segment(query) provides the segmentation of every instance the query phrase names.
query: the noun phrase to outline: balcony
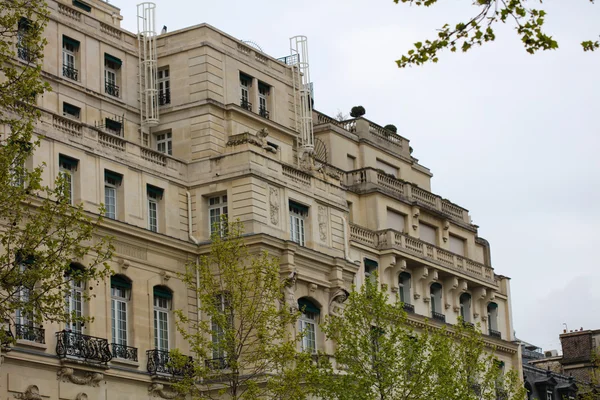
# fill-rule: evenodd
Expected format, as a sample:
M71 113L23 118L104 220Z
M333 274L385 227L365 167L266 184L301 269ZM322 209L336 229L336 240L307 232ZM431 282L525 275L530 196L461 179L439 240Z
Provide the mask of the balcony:
M252 111L252 103L247 100L243 99L241 99L240 104L241 107L249 111Z
M259 111L259 115L264 118L269 119L269 112L266 108L262 107L260 107Z
M215 359L205 360L205 367L211 370L221 370L226 369L230 366L229 365L226 358L213 358Z
M432 319L445 323L446 321L445 316L444 314L433 311L432 312Z
M192 357L189 357L188 361L184 367L179 368L171 365L174 361L168 351L155 349L147 351L147 370L151 375L162 374L170 375L175 377L179 376L180 377L191 374L193 369L193 361Z
M45 344L45 330L40 327L38 328L31 325L15 324L15 331L16 339L26 340L29 341L41 344Z
M489 336L499 338L497 339L501 339L501 333L502 332L498 331L492 329L489 329Z
M110 350L109 344L106 339L89 336L74 332L64 330L56 333L57 340L56 353L59 358L66 358L68 357L82 359L87 362L91 363L104 364L111 360L113 356Z
M390 229L375 232L354 224L350 224L350 240L367 246L381 250L395 249L407 253L449 269L487 282L492 285L498 286L493 270L493 268L438 247L403 233Z
M163 106L171 103L170 93L170 89L165 89L160 91L159 90L158 98L158 102L160 106Z
M410 183L401 180L388 175L384 172L370 167L348 172L347 171L345 184L349 190L357 193L361 193L378 190L402 201L417 205L441 214L446 217L461 224L470 226L470 218L467 210L439 196Z
M413 313L415 312L414 305L409 303L403 303L403 308L405 312L409 313Z
M115 97L119 97L119 86L106 82L105 85L105 93L111 96Z
M78 81L78 70L71 66L67 65L63 65L63 76L69 79L76 81Z
M111 345L113 358L116 358L130 361L137 362L138 360L137 348L124 345L120 344L112 343Z

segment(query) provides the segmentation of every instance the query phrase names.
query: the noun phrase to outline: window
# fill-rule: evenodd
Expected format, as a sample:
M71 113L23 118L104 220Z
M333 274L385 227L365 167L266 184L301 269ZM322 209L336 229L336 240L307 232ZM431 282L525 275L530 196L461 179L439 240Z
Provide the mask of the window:
M159 105L165 105L171 103L170 98L170 72L168 67L164 68L158 70L157 76L158 90L158 97Z
M72 4L76 7L77 7L87 12L91 12L91 6L79 0L73 0Z
M63 116L71 117L72 118L76 119L80 119L81 109L78 107L70 104L66 102L63 102Z
M419 227L419 232L420 238L421 240L431 244L436 245L437 243L437 232L436 228L426 224L422 223L421 223Z
M547 389L546 394L546 400L553 400L553 391L551 389Z
M298 301L299 310L303 313L299 319L299 330L303 335L301 345L302 350L311 353L316 353L317 349L317 341L316 334L318 319L320 312L319 306L317 306L307 298L300 298Z
M76 55L79 49L80 43L76 40L63 35L63 76L69 79L76 81L78 80L78 71L76 68Z
M404 232L405 223L405 219L404 215L397 212L393 210L388 208L387 211L387 227L400 232Z
M367 280L371 280L372 282L376 282L376 278L375 273L376 273L378 268L378 264L376 261L365 258L364 261L365 277Z
M263 83L259 82L258 86L259 88L259 115L269 120L268 101L268 97L270 93L270 87Z
M392 175L397 178L398 176L398 168L379 159L376 159L376 168L380 170L382 170L387 174Z
M158 151L165 154L172 155L172 133L170 132L164 132L166 133L161 133L156 135L157 151Z
M159 202L162 198L163 194L163 189L155 187L151 185L147 185L148 211L148 229L153 232L158 232L159 227L158 222L159 212L158 208Z
M435 319L442 320L442 318L445 322L445 317L442 313L442 288L441 284L437 283L433 283L430 287L430 297L432 317Z
M471 295L468 293L462 293L459 299L460 305L460 314L464 322L469 323L471 322Z
M211 237L218 232L222 236L227 233L227 218L228 214L227 195L212 197L208 199L209 209L209 229Z
M222 314L216 318L212 318L211 322L212 336L212 341L213 345L212 350L212 356L213 360L224 360L227 355L227 349L226 344L224 341L226 331L233 327L233 312L230 305L230 297L226 294L220 294L215 297L217 311ZM225 365L225 363L213 363L213 365Z
M301 246L305 246L305 220L308 215L308 207L291 201L289 202L290 222L290 239L295 242Z
M16 324L29 327L33 327L33 316L31 312L20 309L17 309L16 314ZM18 293L19 297L19 301L23 304L25 304L29 302L30 295L33 288L26 285L22 285ZM17 260L19 264L19 268L21 273L25 273L27 269L33 262L32 258L22 257L18 255Z
M83 328L83 324L81 321L75 320L75 318L80 319L83 315L83 300L84 282L78 277L81 273L81 269L75 265L71 265L71 272L66 276L70 281L70 292L66 300L67 302L67 310L71 318L74 317L72 321L67 322L66 326L66 330L76 333L82 333Z
M64 191L63 195L65 196L67 204L73 205L74 199L74 175L77 169L78 164L78 160L68 157L69 156L59 155L59 169L61 177L64 179Z
M153 291L154 299L154 337L155 349L165 351L169 351L169 316L172 299L172 291L166 287L160 286L155 286Z
M465 240L461 238L451 235L449 237L450 251L457 254L461 256L465 256Z
M123 124L122 120L117 120L109 118L105 118L105 129L110 133L119 136L123 136Z
M500 336L500 332L498 330L498 306L495 302L490 302L487 307L488 317L488 323L489 335L494 336Z
M411 294L411 275L406 272L402 272L399 276L399 297L400 301L406 304L411 304L410 292Z
M24 61L29 62L33 61L33 55L29 48L28 40L27 38L31 23L27 18L21 18L18 24L17 39L17 52L18 58Z
M19 161L19 157L17 156L10 165L9 175L10 173L9 181L10 185L14 187L23 187L25 182L26 168L24 164Z
M356 169L356 157L353 156L348 154L347 157L347 168L346 166L347 171L352 171Z
M131 294L131 281L127 278L121 275L111 276L111 313L112 341L113 345L127 346L128 342L128 305Z
M240 73L240 87L241 95L240 106L245 109L252 111L252 105L250 101L250 89L252 81L252 78L244 74Z
M122 62L119 58L113 56L105 53L105 93L111 96L115 97L119 97L118 75L117 71L121 68Z
M111 171L105 170L105 199L106 217L112 219L117 219L117 202L118 188L121 184L122 180L122 175L115 173Z

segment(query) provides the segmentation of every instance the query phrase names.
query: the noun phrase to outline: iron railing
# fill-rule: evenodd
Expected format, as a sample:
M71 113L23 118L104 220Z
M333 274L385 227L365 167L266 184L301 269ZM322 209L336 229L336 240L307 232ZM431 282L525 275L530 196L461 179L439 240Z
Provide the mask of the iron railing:
M414 305L413 305L409 303L403 303L403 309L408 313L413 313L415 312Z
M159 90L158 99L159 105L163 105L170 104L171 102L170 93L170 89L165 89L160 91Z
M501 333L500 331L492 330L494 329L489 329L489 336L495 337L501 339Z
M208 369L213 370L220 370L229 368L229 366L228 362L226 358L222 357L223 358L217 358L205 360L205 364Z
M243 99L241 99L240 106L245 109L249 111L252 111L252 103L247 100Z
M151 375L160 374L166 374L174 376L183 376L190 375L193 371L193 361L192 357L188 357L188 362L182 367L173 366L174 360L169 353L169 351L155 349L146 351L147 355L147 370Z
M439 321L444 322L446 322L445 316L444 314L433 311L432 312L432 318Z
M78 70L75 68L71 66L67 65L63 65L63 76L64 76L72 80L77 81L78 79Z
M56 353L59 358L73 357L83 359L87 362L96 363L101 363L105 364L113 358L112 354L110 350L109 344L106 339L94 337L64 330L56 333L57 340Z
M17 48L17 52L18 58L27 62L31 62L33 59L33 52L31 51L27 48L23 46L18 46Z
M119 97L119 86L106 82L105 85L105 93L112 96L117 97Z
M262 107L260 107L259 111L259 115L264 118L269 119L270 113L269 115L269 111L266 108Z
M138 362L138 357L137 348L124 345L115 343L111 343L113 358L117 358L125 360L133 361Z
M16 339L20 339L34 342L42 344L45 344L45 332L44 328L40 327L34 327L33 325L15 324L15 329Z

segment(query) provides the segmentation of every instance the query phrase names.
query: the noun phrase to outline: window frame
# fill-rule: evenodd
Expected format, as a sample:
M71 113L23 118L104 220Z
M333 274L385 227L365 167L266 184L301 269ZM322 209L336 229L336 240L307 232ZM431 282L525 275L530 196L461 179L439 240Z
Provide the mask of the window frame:
M172 305L172 299L155 295L154 293L153 298L154 344L156 350L163 351L169 351L170 347L170 312ZM164 327L159 326L159 322L164 322ZM164 300L164 307L160 302ZM162 346L166 343L166 348ZM165 318L160 319L161 316Z
M172 131L164 132L156 133L156 148L158 152L169 155L172 155L172 133Z
M459 297L459 305L460 309L459 314L463 319L463 322L471 323L472 315L471 309L472 307L472 296L467 292L463 292ZM463 299L466 299L466 303L463 303Z
M67 298L67 310L70 316L74 312L76 317L84 317L84 295L85 285L83 281L71 278L70 287L70 292ZM84 325L82 321L68 321L66 324L66 330L74 333L83 334Z
M217 359L225 360L227 356L227 350L223 348L221 341L224 340L225 331L228 329L232 329L234 322L234 317L232 312L228 293L220 293L216 295L216 297L219 304L219 312L225 315L227 319L227 327L224 328L220 326L211 318L211 337L212 349L211 347L212 360L219 360ZM227 363L220 363L217 365L224 365Z
M111 283L111 331L112 343L124 346L128 346L129 332L129 304L131 297L131 289L119 287ZM124 329L116 325L117 320L125 325ZM117 310L117 305L121 305L123 309ZM118 318L124 316L124 318Z
M290 240L294 242L303 247L306 245L306 221L309 215L309 207L300 204L292 201L290 201L289 204L290 226Z
M224 195L212 196L207 199L208 208L209 236L212 237L212 235L216 233L215 226L216 222L221 225L220 230L220 236L223 237L227 233L227 229L226 222L222 219L223 214L227 219L228 215L228 198L227 194L222 194Z
M316 354L318 350L318 330L320 314L320 308L309 299L305 297L298 300L298 307L301 314L298 319L298 326L299 332L303 334L300 344L301 351L305 352L307 351L311 354Z
M411 295L412 277L410 273L406 272L401 272L398 276L398 293L400 301L405 304L411 304L410 299L411 301Z
M158 232L159 226L158 220L159 214L158 210L159 200L158 195L149 192L147 193L148 201L148 229L153 232Z
M159 105L165 105L171 103L170 94L170 70L168 66L164 67L158 68L157 75L157 84L159 100Z
M74 205L74 197L75 175L79 162L80 161L59 154L59 173L62 177L68 181L69 189L69 198L68 205Z
M105 206L106 212L105 217L116 220L118 215L118 188L119 184L116 180L109 177L105 174L104 188L105 192ZM113 194L113 201L112 205L114 209L111 214L109 203L109 194L111 191Z

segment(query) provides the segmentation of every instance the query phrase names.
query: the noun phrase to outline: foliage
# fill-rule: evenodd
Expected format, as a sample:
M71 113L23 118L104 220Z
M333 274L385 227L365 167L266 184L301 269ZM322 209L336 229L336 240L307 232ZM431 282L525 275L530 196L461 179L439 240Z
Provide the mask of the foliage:
M577 382L578 394L578 400L596 400L600 399L600 350L594 350L592 354L590 359L591 363L588 377L586 381L582 382Z
M48 12L44 2L36 0L14 0L0 2L0 74L3 78L0 87L0 124L3 128L0 140L0 217L2 224L0 236L0 321L14 321L17 310L29 323L79 321L83 322L91 318L70 316L65 308L65 297L69 294L72 279L89 282L103 278L109 271L107 261L111 256L112 248L107 238L93 242L94 235L103 218L93 219L85 214L82 205L72 207L69 200L70 186L64 177L59 176L51 187L42 182L43 166L26 166L40 143L33 131L40 114L36 106L36 96L49 89L49 85L41 80L41 67L45 40L42 35L48 19ZM74 261L80 263L83 268L72 270L71 265ZM84 299L90 295L84 290Z
M340 122L342 122L348 120L349 118L348 114L344 114L341 110L338 110L334 118L336 120Z
M366 114L366 111L364 107L362 106L356 106L352 107L350 114L351 117L356 118L360 117Z
M322 327L328 339L336 341L337 347L333 356L336 364L321 361L318 394L324 399L349 400L393 400L437 400L496 400L499 391L505 400L522 399L525 392L515 370L503 375L493 353L486 348L480 333L461 323L451 330L427 325L417 333L409 323L401 301L390 302L387 294L379 290L377 282L368 280L359 291L353 290L349 297L342 316L331 316Z
M295 335L294 330L299 313L284 305L282 294L285 283L280 277L279 261L265 252L251 255L242 238L243 230L241 222L227 223L224 218L221 229L215 229L209 254L200 257L197 263L187 265L186 272L182 277L188 288L198 296L200 321L191 320L182 311L177 311L177 328L189 344L195 360L193 372L173 386L178 390L197 399L227 398L232 399L305 399L307 390L306 381L313 371L311 355L297 350L301 335ZM187 362L186 358L179 357L180 361ZM196 275L200 284L196 287ZM202 379L203 385L195 385Z
M387 124L389 125L385 125L384 128L385 129L395 133L397 133L397 128L396 126L392 124Z
M498 23L514 23L517 32L527 52L533 54L540 50L553 50L558 48L558 42L544 31L546 17L546 13L543 9L527 7L527 0L474 0L473 5L478 8L476 13L465 21L452 25L446 24L438 30L437 38L415 43L413 48L395 62L401 68L414 65L421 65L427 62L439 62L439 53L443 50L448 49L453 52L459 50L466 52L477 46L487 42L494 41L496 37L494 27ZM439 0L393 0L396 4L401 3L418 6L429 7L437 4ZM600 48L600 41L587 40L580 43L585 51L593 51ZM532 2L542 4L543 0L535 0ZM593 0L588 0L593 4Z

